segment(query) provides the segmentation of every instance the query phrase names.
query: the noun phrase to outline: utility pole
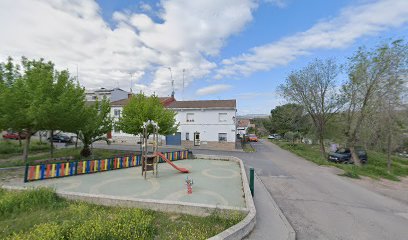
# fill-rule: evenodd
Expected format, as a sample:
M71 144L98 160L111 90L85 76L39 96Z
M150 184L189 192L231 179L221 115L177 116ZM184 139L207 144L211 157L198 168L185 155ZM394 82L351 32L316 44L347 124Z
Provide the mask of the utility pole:
M132 87L133 85L132 78L132 73L130 73L130 91L133 95Z

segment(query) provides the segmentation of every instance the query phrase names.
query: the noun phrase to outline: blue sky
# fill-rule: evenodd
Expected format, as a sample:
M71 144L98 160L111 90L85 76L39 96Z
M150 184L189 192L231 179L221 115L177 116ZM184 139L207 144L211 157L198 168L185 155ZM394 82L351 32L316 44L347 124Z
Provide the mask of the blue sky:
M120 87L126 90L142 91L148 94L156 93L164 97L172 92L171 74L175 83L176 98L180 100L203 99L238 99L238 114L257 113L269 113L272 108L285 102L276 90L290 71L301 68L315 58L335 57L339 63L344 63L357 47L364 45L370 47L390 38L406 38L408 31L408 0L338 0L334 1L314 0L303 1L297 0L180 0L145 1L119 0L67 0L55 1L3 0L0 4L0 28L3 32L0 42L0 58L3 62L9 55L18 59L22 55L32 58L43 57L56 63L57 68L70 70L75 76L77 67L80 83L87 88Z

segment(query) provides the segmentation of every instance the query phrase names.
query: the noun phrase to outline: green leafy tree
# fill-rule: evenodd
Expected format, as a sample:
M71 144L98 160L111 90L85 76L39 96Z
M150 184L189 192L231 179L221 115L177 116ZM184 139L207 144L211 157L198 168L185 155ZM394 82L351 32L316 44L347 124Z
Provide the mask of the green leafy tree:
M91 105L85 106L82 113L83 117L83 121L82 126L79 130L78 138L83 144L83 148L81 151L81 156L86 157L90 156L92 154L91 147L92 143L99 141L105 141L110 145L109 139L105 136L108 132L112 130L113 120L110 116L110 112L111 110L109 101L106 99L100 100L102 101L97 101Z
M85 101L84 89L69 76L69 72L65 70L60 72L52 70L54 66L50 66L50 70L41 83L42 85L34 97L34 103L37 107L37 110L34 115L39 125L39 129L44 130L50 130L50 138L52 139L56 130L71 132L75 132L83 124L81 111L84 107ZM53 157L53 141L49 141L51 145L50 152ZM34 65L39 63L33 62Z
M170 109L166 109L161 103L158 97L153 95L153 96L148 97L141 93L132 97L127 105L123 108L123 112L122 117L117 124L118 128L127 133L137 135L142 135L143 131L142 126L145 121L152 120L158 123L159 129L159 134L164 135L168 135L177 132L178 126L175 119L176 113ZM153 131L151 125L147 132L147 135L142 137L147 138Z
M306 132L308 127L307 128L308 122L308 117L304 114L304 110L303 106L296 104L291 103L280 106L278 106L271 110L271 115L269 116L269 120L270 124L269 125L271 132L275 133L279 133L280 135L284 135L287 131L298 132Z

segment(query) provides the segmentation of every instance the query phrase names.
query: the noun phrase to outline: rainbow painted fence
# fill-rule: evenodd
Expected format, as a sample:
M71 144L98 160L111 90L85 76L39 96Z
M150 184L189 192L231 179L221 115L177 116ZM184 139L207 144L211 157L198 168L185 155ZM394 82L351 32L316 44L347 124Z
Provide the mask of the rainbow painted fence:
M53 163L48 163L32 165L26 165L24 181L26 182L31 181L70 176L100 172L119 169L140 166L141 164L141 155L134 155L129 155L118 157L114 157L105 159L89 160L65 162ZM176 151L163 153L168 160L173 161L189 158L190 154L189 150L185 150L181 151ZM164 162L160 156L159 158L159 163Z

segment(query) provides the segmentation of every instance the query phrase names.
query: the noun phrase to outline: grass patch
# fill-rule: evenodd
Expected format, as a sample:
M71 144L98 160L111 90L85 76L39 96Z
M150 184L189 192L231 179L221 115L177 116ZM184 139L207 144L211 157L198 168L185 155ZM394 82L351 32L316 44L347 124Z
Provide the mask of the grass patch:
M86 158L81 158L80 153L81 148L64 148L60 149L55 149L53 158L66 158L71 157L76 160L83 160ZM111 157L115 155L119 155L129 153L129 151L116 150L104 149L93 149L92 153L93 153L91 157L85 159L98 159L107 158ZM0 159L0 168L9 167L20 166L24 166L24 162L22 158L22 154L17 156L13 156L6 158ZM51 156L49 152L49 146L47 146L46 152L30 153L28 159L29 163L34 163L38 160L44 160L51 159Z
M256 151L252 146L250 143L243 143L242 146L244 152L256 152Z
M112 207L100 206L77 201L69 201L58 197L53 190L41 189L19 192L0 190L0 239L25 239L29 240L66 239L206 239L236 224L245 217L241 214L236 212L226 216L215 213L206 217L200 217L183 214L166 213L132 208Z
M408 160L398 156L392 156L392 164L390 173L387 170L387 159L386 154L373 151L368 151L368 163L360 167L350 164L333 163L328 161L320 155L320 151L318 146L299 143L295 143L295 144L283 141L277 141L273 140L274 143L282 148L319 165L323 165L334 166L345 171L342 175L347 177L358 178L361 176L367 176L376 179L383 178L395 181L399 181L399 177L403 177L408 176Z
M22 146L20 146L18 141L14 140L0 140L0 158L7 158L13 156L22 154L25 141L26 140L22 140ZM32 141L30 144L30 152L40 152L45 151L49 149L49 145L46 143L42 143L38 141Z

